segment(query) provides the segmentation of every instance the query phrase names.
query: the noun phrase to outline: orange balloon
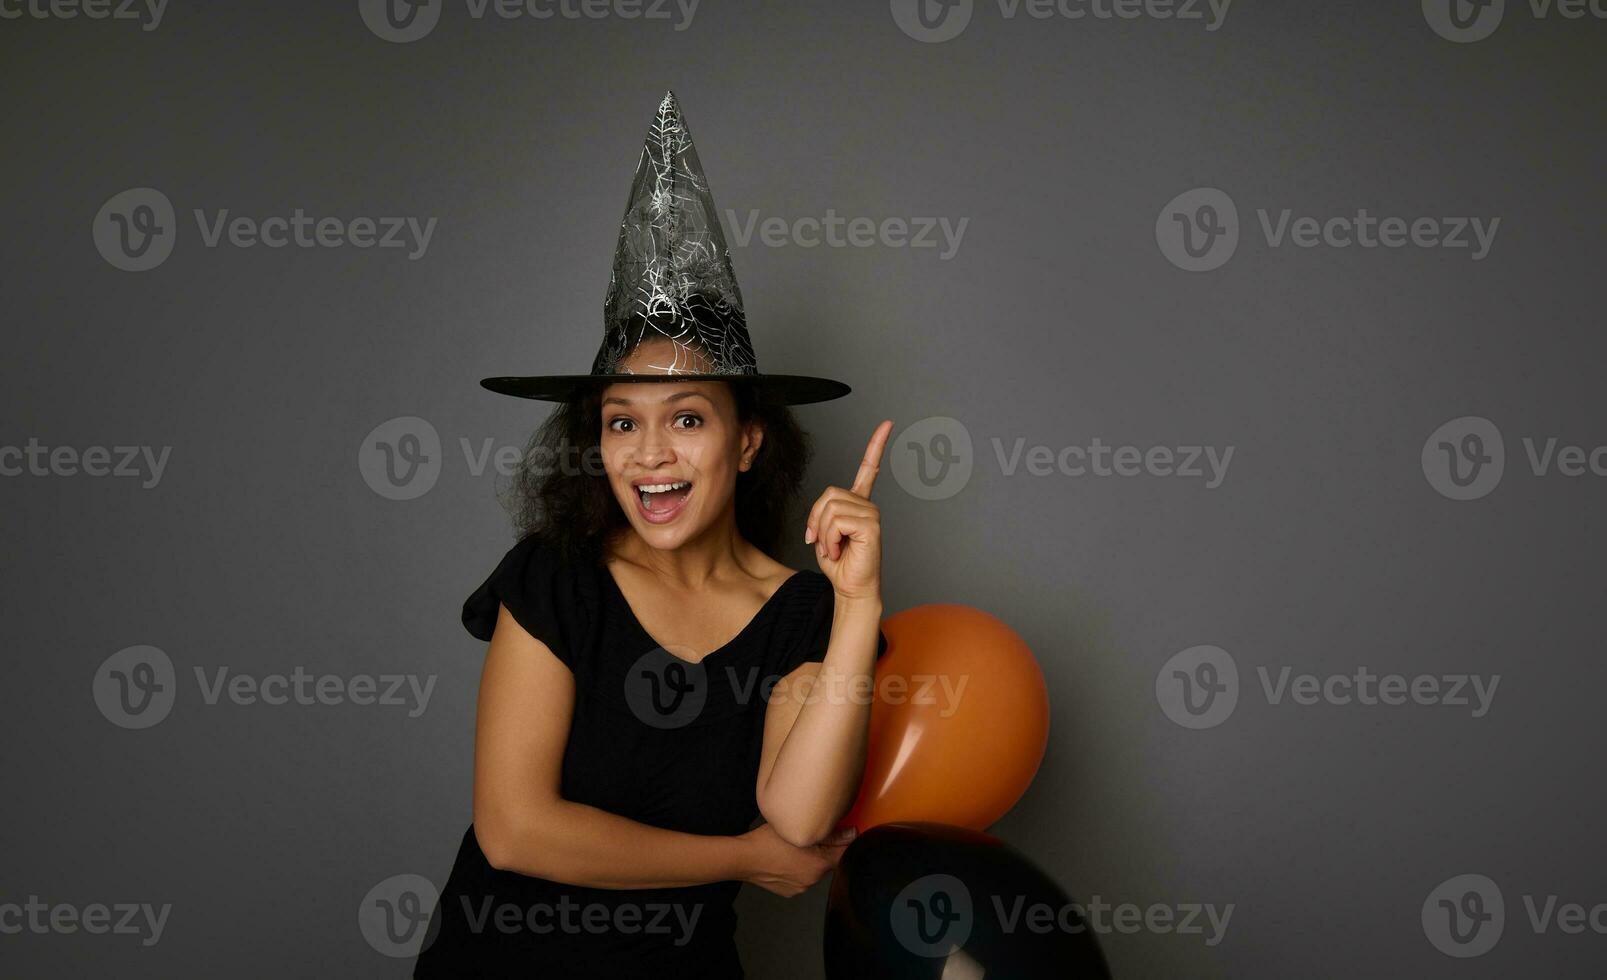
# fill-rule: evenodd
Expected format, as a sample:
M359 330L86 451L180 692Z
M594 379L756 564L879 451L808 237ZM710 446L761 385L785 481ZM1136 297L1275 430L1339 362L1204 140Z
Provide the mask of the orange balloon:
M889 644L876 666L865 772L856 802L839 826L864 831L879 824L901 821L931 821L984 831L1016 803L1033 780L1047 747L1050 706L1040 665L1019 635L999 619L981 610L957 604L928 604L900 611L881 622Z

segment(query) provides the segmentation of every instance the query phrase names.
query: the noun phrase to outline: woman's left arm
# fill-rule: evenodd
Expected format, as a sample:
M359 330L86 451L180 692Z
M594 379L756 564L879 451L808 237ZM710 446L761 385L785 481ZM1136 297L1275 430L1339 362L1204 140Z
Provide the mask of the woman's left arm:
M769 699L756 793L760 811L780 836L796 846L809 846L826 838L852 805L864 769L882 605L880 582L881 541L879 511L869 498L893 422L884 419L873 434L851 489L828 487L810 511L804 541L815 544L818 564L834 588L833 620L824 661L803 663L773 688Z
M784 840L802 848L824 840L851 806L863 775L868 735L873 673L881 606L880 599L855 600L836 597L828 649L824 661L803 663L774 686L766 709L763 746L756 793L760 812Z

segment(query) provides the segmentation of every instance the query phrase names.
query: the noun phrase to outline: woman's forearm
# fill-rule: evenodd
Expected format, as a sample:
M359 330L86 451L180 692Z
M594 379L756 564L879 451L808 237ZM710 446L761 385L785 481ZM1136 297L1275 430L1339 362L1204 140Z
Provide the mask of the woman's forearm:
M488 850L485 856L497 868L571 884L608 889L639 889L676 887L747 878L751 872L748 847L743 838L678 832L649 825L591 806L560 799L529 818L525 825L504 834L494 858Z
M839 596L836 600L827 652L813 682L805 690L785 692L785 696L802 698L804 703L778 753L763 791L765 812L788 815L786 823L810 843L826 838L852 804L864 772L876 654L882 609L880 598L846 599Z

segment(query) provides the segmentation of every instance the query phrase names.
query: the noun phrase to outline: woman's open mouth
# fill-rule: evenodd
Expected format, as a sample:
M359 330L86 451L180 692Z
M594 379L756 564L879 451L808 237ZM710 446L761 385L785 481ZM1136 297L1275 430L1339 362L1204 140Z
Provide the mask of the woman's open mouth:
M644 520L656 524L663 524L674 520L684 508L692 489L691 481L673 481L663 483L634 485L640 511Z

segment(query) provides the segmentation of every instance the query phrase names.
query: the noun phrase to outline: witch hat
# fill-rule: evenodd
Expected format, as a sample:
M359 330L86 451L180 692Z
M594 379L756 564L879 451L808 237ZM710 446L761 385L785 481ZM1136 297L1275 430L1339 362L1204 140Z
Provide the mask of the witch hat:
M847 384L827 378L759 373L746 323L741 296L708 183L673 92L665 92L636 169L617 244L604 309L604 337L589 374L485 378L479 383L491 391L518 397L552 401L564 400L586 385L615 382L723 380L763 387L783 404L804 404L840 398L852 391ZM642 341L659 338L671 340L668 357L649 366L652 373L623 371L621 363Z

